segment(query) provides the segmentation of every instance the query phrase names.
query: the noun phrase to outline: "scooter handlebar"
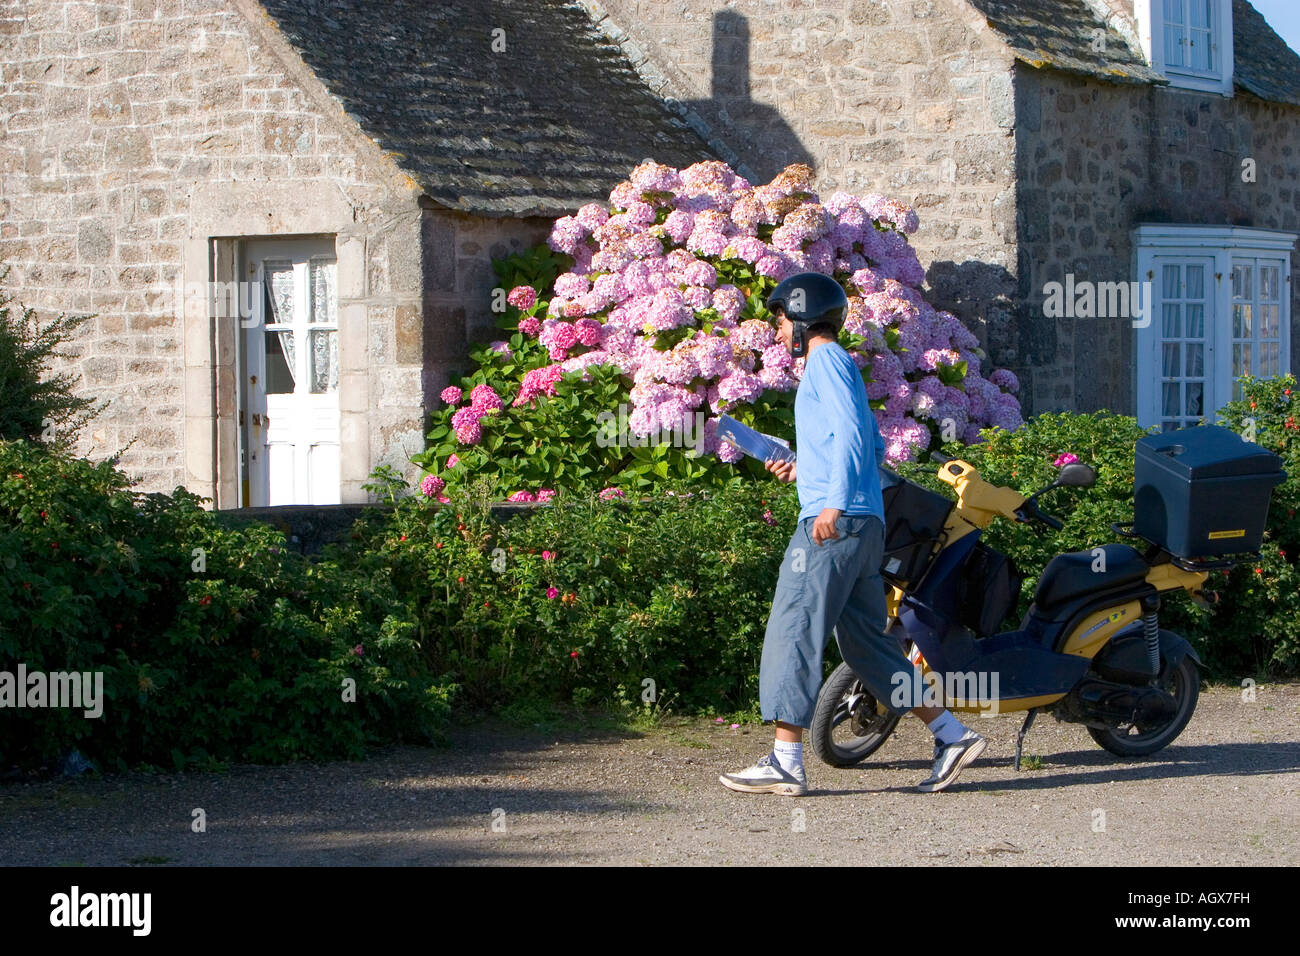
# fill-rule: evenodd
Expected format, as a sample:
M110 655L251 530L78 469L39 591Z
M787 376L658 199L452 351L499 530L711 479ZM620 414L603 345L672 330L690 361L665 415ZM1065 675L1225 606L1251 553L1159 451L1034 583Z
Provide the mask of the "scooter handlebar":
M1056 531L1062 530L1064 526L1060 520L1041 511L1032 499L1027 499L1018 512L1023 521L1037 520Z

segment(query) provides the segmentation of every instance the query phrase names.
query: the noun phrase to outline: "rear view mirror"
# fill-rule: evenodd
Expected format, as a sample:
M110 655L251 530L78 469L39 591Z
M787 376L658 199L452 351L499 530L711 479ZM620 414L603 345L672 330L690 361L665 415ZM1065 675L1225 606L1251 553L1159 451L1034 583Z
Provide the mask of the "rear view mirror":
M1080 463L1072 463L1064 466L1061 470L1056 482L1057 485L1087 488L1092 486L1096 481L1097 473L1091 466Z

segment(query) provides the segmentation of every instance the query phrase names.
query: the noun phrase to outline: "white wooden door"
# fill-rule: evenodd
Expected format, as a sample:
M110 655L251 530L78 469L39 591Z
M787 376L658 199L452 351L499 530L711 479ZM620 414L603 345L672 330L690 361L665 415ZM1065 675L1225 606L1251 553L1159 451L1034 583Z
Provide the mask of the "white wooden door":
M340 503L340 440L338 386L338 316L334 244L331 240L261 240L247 243L246 261L256 284L252 320L244 330L245 421L250 506Z

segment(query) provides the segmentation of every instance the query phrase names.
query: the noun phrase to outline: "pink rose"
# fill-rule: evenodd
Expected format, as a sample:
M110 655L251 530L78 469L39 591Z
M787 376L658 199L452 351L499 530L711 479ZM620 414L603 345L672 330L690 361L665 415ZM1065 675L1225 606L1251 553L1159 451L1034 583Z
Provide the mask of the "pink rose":
M548 599L556 599L559 595L559 590L552 586L547 588L546 595Z

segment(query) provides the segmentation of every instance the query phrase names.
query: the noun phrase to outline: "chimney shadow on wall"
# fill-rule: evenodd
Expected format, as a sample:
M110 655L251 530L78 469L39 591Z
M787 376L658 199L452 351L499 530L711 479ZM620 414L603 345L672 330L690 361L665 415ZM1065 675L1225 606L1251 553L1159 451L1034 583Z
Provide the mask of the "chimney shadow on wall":
M975 260L959 263L947 260L933 262L928 270L926 299L936 308L953 313L966 327L979 336L987 356L982 371L985 376L995 368L1010 368L1022 381L1020 397L1024 400L1031 394L1032 367L1041 361L1049 364L1055 355L1057 322L1033 322L1029 305L1021 293L1019 281L1005 267Z
M804 163L817 172L814 159L776 107L752 100L750 77L750 38L747 18L731 9L714 13L712 28L712 46L711 95L709 99L683 101L712 127L715 134L732 149L757 178L756 183L769 181L789 164Z

